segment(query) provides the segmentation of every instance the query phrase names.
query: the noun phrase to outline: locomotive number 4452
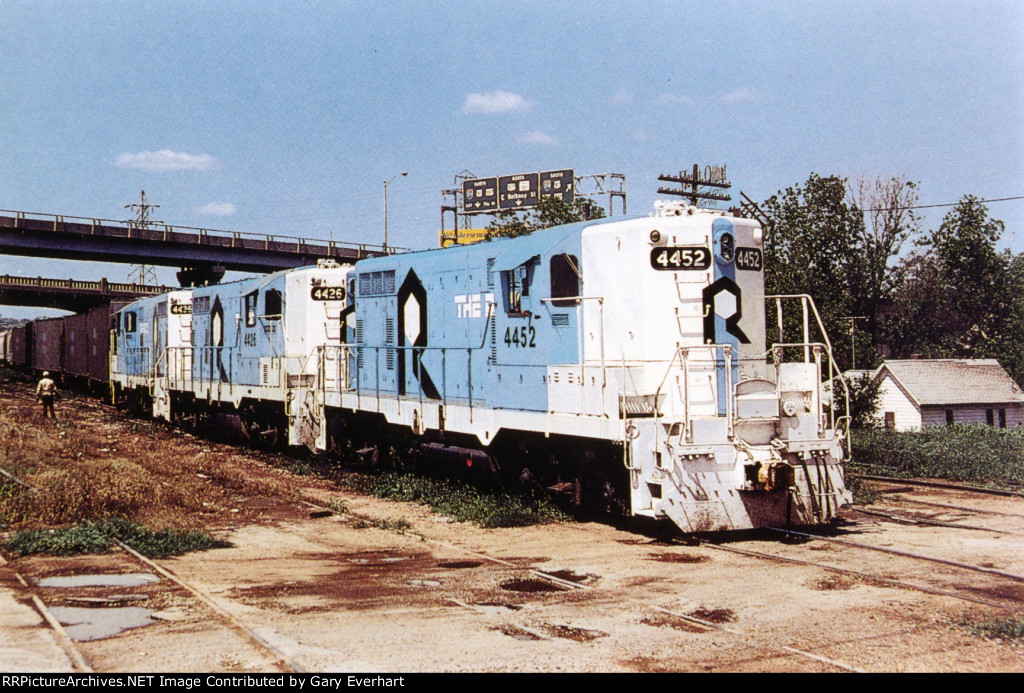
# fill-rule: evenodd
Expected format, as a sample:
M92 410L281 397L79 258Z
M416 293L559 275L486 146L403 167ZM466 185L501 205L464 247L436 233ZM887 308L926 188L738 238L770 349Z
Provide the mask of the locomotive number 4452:
M706 270L710 267L711 253L705 246L679 246L677 247L658 247L651 250L650 260L652 268L659 270L668 270L672 271L685 270Z

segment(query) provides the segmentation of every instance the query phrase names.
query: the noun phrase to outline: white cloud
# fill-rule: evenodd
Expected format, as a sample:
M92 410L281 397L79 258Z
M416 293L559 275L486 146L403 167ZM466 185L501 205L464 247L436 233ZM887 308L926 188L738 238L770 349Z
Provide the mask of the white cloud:
M744 88L740 88L725 94L720 97L721 101L725 103L752 102L760 100L760 94L755 90Z
M163 172L181 170L210 170L215 168L220 164L216 158L208 154L191 154L164 149L158 151L121 154L117 159L116 165L122 168L137 169L150 172Z
M488 114L527 110L532 107L532 103L526 100L520 95L500 90L496 90L488 93L468 93L462 107L462 113L471 114L484 113Z
M693 98L688 96L670 93L664 93L658 99L659 103L693 105L695 102Z
M228 216L236 214L236 207L231 203L209 203L198 210L200 214L218 216Z
M520 136L517 141L523 144L532 144L550 146L554 146L558 144L558 141L553 137L544 132L536 131L530 131Z
M632 105L634 102L634 97L633 93L625 89L619 89L614 95L611 100L612 105Z

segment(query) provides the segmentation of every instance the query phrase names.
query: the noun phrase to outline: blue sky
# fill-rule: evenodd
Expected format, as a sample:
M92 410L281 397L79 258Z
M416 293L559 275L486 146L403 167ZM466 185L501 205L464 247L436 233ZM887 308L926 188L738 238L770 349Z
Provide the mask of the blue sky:
M573 167L578 174L625 173L629 213L648 213L657 197L658 175L705 164L726 164L733 187L758 201L815 173L848 176L901 175L920 183L920 204L952 203L968 193L991 199L1024 195L1024 4L1019 0L685 2L681 0L438 2L391 1L307 2L0 0L0 208L124 220L144 188L157 218L171 224L371 243L383 241L383 181L408 170L389 186L389 242L417 249L437 245L442 191L464 170L480 177ZM127 266L0 258L0 273L125 280ZM990 214L1007 222L1006 244L1024 252L1024 200L989 204ZM937 226L945 209L927 212L926 227ZM0 314L23 316L40 311L0 307ZM173 270L161 270L160 279L172 282Z

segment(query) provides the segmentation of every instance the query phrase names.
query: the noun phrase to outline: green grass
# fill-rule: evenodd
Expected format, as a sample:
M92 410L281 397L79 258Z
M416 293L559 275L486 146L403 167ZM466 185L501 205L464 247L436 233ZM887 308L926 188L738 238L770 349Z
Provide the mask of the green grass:
M864 485L863 481L856 477L850 477L847 481L847 489L851 491L853 495L853 503L861 505L869 505L875 503L883 494L876 489Z
M879 474L903 478L920 477L934 478L1002 488L1018 487L1024 483L1024 427L1002 429L981 425L931 426L921 431L897 432L878 429L862 429L853 431L852 444L852 460L847 463L847 469L853 473Z
M1009 617L994 617L983 621L976 620L968 615L963 618L958 625L976 636L994 638L1007 641L1024 641L1024 619Z
M342 486L381 498L414 502L429 506L434 511L460 521L466 521L486 528L524 526L568 520L567 515L546 499L513 494L505 492L493 493L484 492L465 484L453 481L425 478L413 474L394 472L383 472L379 474L346 474L338 480Z
M179 555L189 552L228 547L232 545L195 530L176 530L172 529L152 530L140 524L122 519L110 519L103 522L87 522L70 528L25 530L18 532L7 541L5 548L10 552L21 555L43 554L65 556L108 552L114 545L114 540L118 539L143 555L150 557L163 557Z

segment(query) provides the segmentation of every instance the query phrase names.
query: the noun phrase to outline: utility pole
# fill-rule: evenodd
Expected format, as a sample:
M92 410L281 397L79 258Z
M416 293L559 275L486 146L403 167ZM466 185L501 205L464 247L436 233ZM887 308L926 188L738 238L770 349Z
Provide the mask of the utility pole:
M140 193L140 202L128 205L124 208L133 210L137 213L135 220L128 222L137 228L144 229L149 227L152 222L149 213L150 209L159 208L159 205L151 205L147 203L145 191L143 189ZM129 282L147 286L156 286L158 282L154 266L142 264L131 266L128 276Z
M402 172L383 182L384 212L384 239L383 246L386 250L388 246L388 210L387 195L388 185L400 176L404 177L408 175L408 172Z
M868 317L864 316L842 316L841 319L849 321L849 325L851 344L851 370L856 370L855 345L855 337L856 333L855 320L868 320Z
M694 164L690 174L680 171L679 176L666 174L658 176L658 180L680 184L681 189L659 188L657 193L673 195L689 198L692 205L696 206L699 200L730 201L732 196L720 193L708 192L702 189L708 187L726 190L731 188L731 183L726 181L726 166L706 166L702 174L699 164Z

